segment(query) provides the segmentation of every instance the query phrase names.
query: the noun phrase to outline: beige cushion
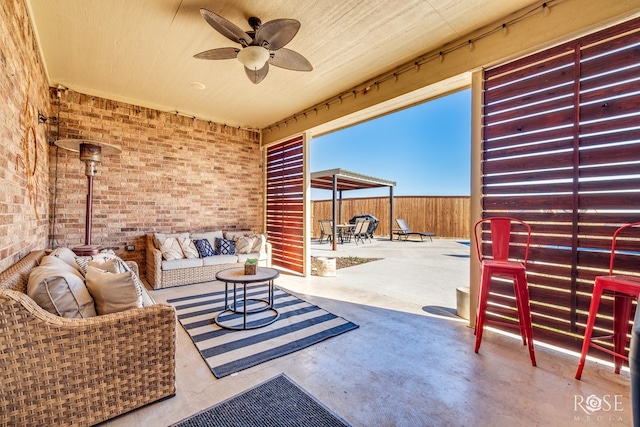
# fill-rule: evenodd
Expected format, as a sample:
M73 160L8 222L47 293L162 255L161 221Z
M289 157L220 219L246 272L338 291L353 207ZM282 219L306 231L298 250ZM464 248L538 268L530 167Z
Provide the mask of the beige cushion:
M246 254L256 252L265 252L266 238L265 234L256 234L250 231L229 231L224 233L227 239L233 239L236 244L236 254Z
M177 238L185 259L189 259L198 258L201 256L200 255L192 239L188 236L180 236Z
M252 252L256 242L259 238L258 236L239 236L234 239L235 243L236 253L239 254L247 254Z
M130 271L116 274L105 271L89 265L86 276L86 287L93 298L95 303L95 308L98 315L102 315L119 312L139 307L139 300L140 300L133 277L134 273Z
M170 234L164 233L153 233L153 240L154 244L157 249L160 249L161 245L160 241L165 239L169 237L173 237L176 238L180 236L180 233L168 233Z
M115 274L122 273L127 271L117 259L113 258L111 259L107 259L103 261L101 260L93 260L88 262L88 267L95 267L108 272Z
M234 255L218 255L214 256L208 257L202 259L203 265L208 266L226 264L234 264L238 263L238 256Z
M245 236L250 236L254 234L251 230L242 230L240 231L225 231L224 233L224 237L229 240L234 240L240 237Z
M68 318L86 318L96 316L96 312L93 299L87 290L82 275L74 268L62 260L54 256L44 256L40 264L31 271L27 287L27 293L40 307L53 314Z
M161 262L161 270L165 271L170 270L180 269L187 268L197 268L203 266L203 259L199 258L193 258L189 259L184 259L167 261L165 260Z
M79 273L79 271L71 265L70 265L61 259L57 257L49 255L45 255L47 256L43 256L38 264L40 266L56 266L65 271L69 271Z
M138 294L138 307L146 306L142 298L144 286L135 272L133 272L127 263L120 258L111 250L104 250L98 254L91 256L76 257L76 262L79 268L79 271L86 276L89 265L105 271L117 274L120 273L131 272L136 286L136 290Z
M172 237L167 236L163 237L158 237L157 240L159 246L158 248L162 253L163 259L168 260L180 259L184 258L183 252L178 241L178 237Z
M144 290L143 288L142 297L143 307L148 307L155 304L155 301L150 295L145 288Z
M266 252L266 235L262 234L255 234L251 236L254 238L254 245L251 251L252 252L259 252L261 253Z
M78 269L82 274L86 276L87 269L90 264L96 266L111 260L116 260L121 261L124 266L119 268L120 272L124 271L129 269L123 261L116 255L114 251L110 250L104 250L99 253L91 256L76 256L75 261ZM103 268L101 267L99 268L106 269L107 267Z
M62 260L73 267L77 269L78 267L75 261L76 254L70 249L65 247L60 247L52 251L50 255L58 258Z

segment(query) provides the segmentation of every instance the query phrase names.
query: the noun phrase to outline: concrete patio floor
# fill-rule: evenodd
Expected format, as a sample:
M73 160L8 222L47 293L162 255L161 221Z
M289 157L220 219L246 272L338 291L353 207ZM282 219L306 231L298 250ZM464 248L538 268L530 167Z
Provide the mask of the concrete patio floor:
M315 256L358 256L384 259L338 270L335 277L300 277L282 273L276 285L310 302L358 324L359 328L307 348L220 379L214 377L182 327L178 325L177 372L177 394L174 398L152 404L105 423L109 426L165 426L185 418L281 373L285 374L354 426L583 426L631 426L630 386L628 369L618 376L608 364L588 361L581 381L573 379L578 357L536 344L537 367L532 367L525 347L516 338L486 330L479 354L473 352L474 334L467 322L455 316L455 287L468 286L470 248L456 240L436 239L432 242L401 242L378 239L363 245L343 244L334 253L327 244L312 243L311 253ZM156 301L223 288L221 283L211 282L151 292ZM588 397L603 404L601 408L585 405Z

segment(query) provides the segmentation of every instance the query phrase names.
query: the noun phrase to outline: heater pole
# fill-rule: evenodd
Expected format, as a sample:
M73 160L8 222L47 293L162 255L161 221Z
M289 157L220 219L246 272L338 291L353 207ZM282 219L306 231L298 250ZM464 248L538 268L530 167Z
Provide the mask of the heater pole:
M87 178L88 189L86 201L86 213L85 236L85 245L90 247L91 243L92 219L92 209L93 187L93 176L89 175Z

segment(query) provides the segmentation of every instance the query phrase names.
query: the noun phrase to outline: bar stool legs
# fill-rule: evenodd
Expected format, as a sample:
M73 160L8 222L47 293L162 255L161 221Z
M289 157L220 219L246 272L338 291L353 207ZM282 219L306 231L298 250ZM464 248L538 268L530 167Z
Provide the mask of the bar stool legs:
M576 379L581 379L581 375L585 364L587 354L590 347L598 348L602 351L614 356L614 373L619 374L622 365L625 360L629 360L625 353L625 349L627 341L627 334L631 317L633 298L637 299L640 292L640 283L636 284L624 284L623 281L616 281L616 276L603 276L601 277L596 277L588 317L580 359L575 376ZM592 335L603 291L612 290L616 292L614 296L614 308L613 315L614 319L613 330L613 335L597 337L603 339L613 339L613 344L614 350L612 351L593 342Z
M511 274L514 280L514 291L519 322L520 333L523 341L523 345L528 345L532 366L536 366L535 356L533 342L533 333L530 308L528 285L526 278L526 270L522 268ZM493 274L492 267L483 264L479 300L477 307L475 332L476 336L475 348L475 352L478 353L481 343L483 331L486 321L486 312L488 305L491 278Z

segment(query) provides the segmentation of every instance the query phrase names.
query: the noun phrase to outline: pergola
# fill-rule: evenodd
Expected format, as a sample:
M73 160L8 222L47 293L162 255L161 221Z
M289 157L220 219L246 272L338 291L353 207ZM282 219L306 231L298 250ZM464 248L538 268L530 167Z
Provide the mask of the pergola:
M336 250L336 225L342 222L342 201L343 191L352 190L357 190L384 187L389 187L389 198L390 204L389 221L390 239L393 238L391 231L393 227L393 213L394 209L393 196L393 188L396 184L396 182L357 173L338 168L310 173L310 178L311 188L332 190L332 240L333 250Z

